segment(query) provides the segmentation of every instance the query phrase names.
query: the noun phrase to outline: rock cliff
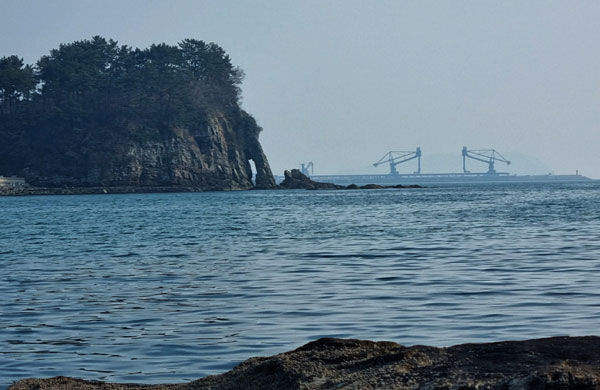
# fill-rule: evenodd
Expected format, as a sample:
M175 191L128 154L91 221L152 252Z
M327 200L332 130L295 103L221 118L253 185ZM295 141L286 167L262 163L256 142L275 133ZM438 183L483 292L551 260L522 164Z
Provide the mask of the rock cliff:
M275 183L270 167L258 139L259 129L252 116L240 110L232 114L211 113L206 121L193 128L179 127L169 128L160 135L139 139L134 132L115 129L103 140L94 140L95 147L88 145L72 146L71 140L58 138L32 145L34 158L28 161L23 173L28 183L37 186L49 187L62 186L106 187L125 186L139 187L160 186L191 186L208 190L228 190L256 188L273 188ZM250 162L254 162L256 173L254 178Z
M225 374L207 377L190 383L167 385L122 385L83 381L65 377L23 380L11 386L8 390L48 390L71 389L94 390L124 389L185 390L273 390L277 389L316 390L368 390L372 389L401 390L557 390L561 389L600 390L600 337L556 337L543 339L480 344L467 344L444 348L421 346L406 347L395 343L337 339L321 339L290 352L268 357L261 357L249 359Z

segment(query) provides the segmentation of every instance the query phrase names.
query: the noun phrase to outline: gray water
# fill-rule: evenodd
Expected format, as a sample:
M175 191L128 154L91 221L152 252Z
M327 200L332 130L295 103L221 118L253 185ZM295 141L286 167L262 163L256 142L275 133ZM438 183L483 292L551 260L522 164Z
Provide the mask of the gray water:
M323 336L348 337L445 346L460 343L566 335L598 334L600 323L600 182L584 184L448 186L422 189L358 191L255 191L220 193L103 195L0 198L0 389L19 378L63 375L117 382L182 382L225 371L248 357L281 353Z

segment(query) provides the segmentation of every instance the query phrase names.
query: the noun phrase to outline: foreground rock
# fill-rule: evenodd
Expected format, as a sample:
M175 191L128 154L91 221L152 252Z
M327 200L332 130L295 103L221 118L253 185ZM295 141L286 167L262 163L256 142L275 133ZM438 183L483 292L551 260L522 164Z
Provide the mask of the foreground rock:
M374 184L370 184L359 186L355 184L351 184L347 186L332 184L334 183L326 183L314 181L297 169L293 169L290 171L284 171L284 181L278 186L283 189L306 189L310 190L319 189L344 189L348 190L361 189L375 189L398 188L423 188L418 185L397 185L387 186Z
M266 358L260 357L250 359L223 375L210 376L190 383L173 385L123 385L89 382L63 377L47 379L28 379L13 384L9 390L82 389L86 390L125 389L221 390L230 389L262 390L275 389L321 390L330 389L454 389L458 390L493 389L498 390L521 389L600 389L600 337L591 336L587 337L559 337L543 339L482 344L467 344L446 348L421 346L405 347L396 343L337 339L321 339L289 352Z

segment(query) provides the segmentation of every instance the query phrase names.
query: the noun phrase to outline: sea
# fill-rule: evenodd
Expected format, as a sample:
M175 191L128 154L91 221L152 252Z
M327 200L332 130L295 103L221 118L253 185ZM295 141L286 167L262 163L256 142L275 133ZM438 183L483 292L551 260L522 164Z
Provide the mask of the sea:
M179 383L226 371L248 358L282 353L322 337L388 340L407 345L423 344L438 346L567 335L598 335L600 327L600 181L582 183L449 185L410 189L304 191L298 190L149 194L0 197L0 389L21 378L64 376L114 382Z

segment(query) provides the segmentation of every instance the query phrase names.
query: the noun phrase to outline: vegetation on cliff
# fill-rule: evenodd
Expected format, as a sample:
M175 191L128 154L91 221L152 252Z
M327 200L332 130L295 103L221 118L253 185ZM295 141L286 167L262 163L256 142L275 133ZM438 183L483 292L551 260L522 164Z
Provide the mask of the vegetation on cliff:
M272 174L258 140L260 129L253 118L240 108L240 87L244 72L232 65L229 55L216 44L193 39L185 39L176 46L156 44L144 49L121 46L115 41L96 36L91 39L61 45L42 58L33 66L24 64L23 60L15 56L0 58L0 174L24 175L32 184L85 186L98 185L198 185L209 189L250 188L252 175L249 160L253 160L257 170L256 182L259 187L274 186Z

